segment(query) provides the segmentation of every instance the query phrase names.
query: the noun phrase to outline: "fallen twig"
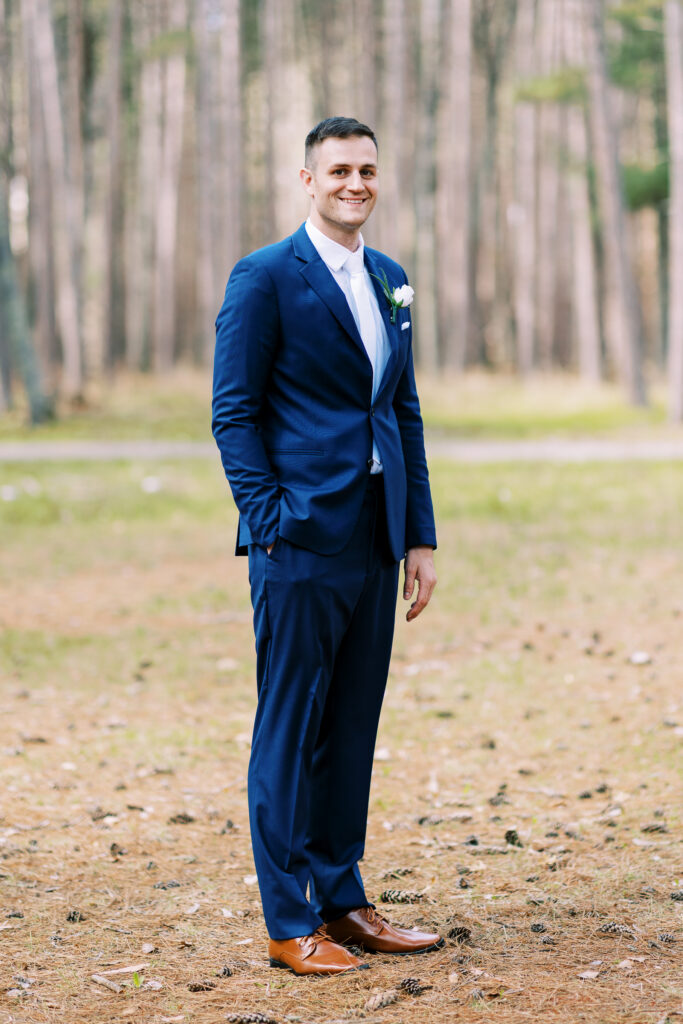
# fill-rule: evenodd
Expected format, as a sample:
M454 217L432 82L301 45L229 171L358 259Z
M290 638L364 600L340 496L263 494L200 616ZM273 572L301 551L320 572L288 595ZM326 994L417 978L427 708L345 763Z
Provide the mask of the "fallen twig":
M101 975L93 974L91 977L91 981L112 991L119 994L123 991L123 987Z

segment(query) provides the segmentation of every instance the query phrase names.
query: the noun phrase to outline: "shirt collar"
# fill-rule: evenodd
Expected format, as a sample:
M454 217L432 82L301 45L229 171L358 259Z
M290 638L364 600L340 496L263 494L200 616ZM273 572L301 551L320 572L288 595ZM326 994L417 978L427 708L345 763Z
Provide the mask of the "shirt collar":
M305 227L310 240L329 269L336 272L343 266L351 251L339 243L330 238L318 229L309 218L305 223ZM359 246L354 252L364 258L364 241L362 235L359 235Z

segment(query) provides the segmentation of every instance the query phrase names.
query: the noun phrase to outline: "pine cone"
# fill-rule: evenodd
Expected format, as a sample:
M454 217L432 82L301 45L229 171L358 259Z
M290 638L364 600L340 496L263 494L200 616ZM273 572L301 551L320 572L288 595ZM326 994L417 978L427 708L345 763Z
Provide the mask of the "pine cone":
M671 899L677 902L683 902L683 890L679 890L671 893L670 896Z
M188 988L190 992L200 992L211 991L216 987L216 983L208 979L203 979L198 981L189 983Z
M544 933L547 929L546 925L542 922L533 922L530 927L531 932L536 933Z
M420 995L422 992L432 988L432 985L423 985L418 978L409 977L402 979L398 988L409 994L415 996Z
M631 938L635 937L632 929L625 925L620 924L614 921L610 921L603 925L598 930L599 932L605 934L614 934L623 935Z
M413 891L388 889L382 892L379 898L381 902L387 903L398 904L414 903L422 900L424 894Z
M275 1019L258 1012L252 1012L240 1013L228 1013L225 1020L234 1024L279 1024Z
M413 873L413 868L409 867L399 867L385 873L383 876L383 880L388 880L392 878L398 878Z
M448 938L454 939L457 943L463 943L469 940L471 936L471 930L464 926L455 925L448 932Z
M397 990L393 989L374 994L366 1001L364 1009L371 1012L381 1009L392 1004L398 1000L399 994Z
M518 832L514 829L510 829L505 832L505 841L510 845L522 848L523 844L519 838Z
M664 932L658 934L658 940L663 943L672 943L676 942L676 936L672 933Z

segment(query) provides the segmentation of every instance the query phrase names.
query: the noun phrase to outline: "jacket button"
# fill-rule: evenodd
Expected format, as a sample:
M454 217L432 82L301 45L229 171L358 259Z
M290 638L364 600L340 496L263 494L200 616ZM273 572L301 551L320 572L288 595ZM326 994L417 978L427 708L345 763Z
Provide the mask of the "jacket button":
M371 407L370 413L373 418L375 414L375 408L373 407Z

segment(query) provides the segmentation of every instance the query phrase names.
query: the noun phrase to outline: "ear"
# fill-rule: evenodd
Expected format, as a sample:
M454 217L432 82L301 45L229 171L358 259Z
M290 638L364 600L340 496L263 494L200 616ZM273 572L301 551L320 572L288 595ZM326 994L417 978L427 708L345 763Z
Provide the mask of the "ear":
M312 171L306 167L300 169L300 179L304 189L310 197L314 197L313 176Z

